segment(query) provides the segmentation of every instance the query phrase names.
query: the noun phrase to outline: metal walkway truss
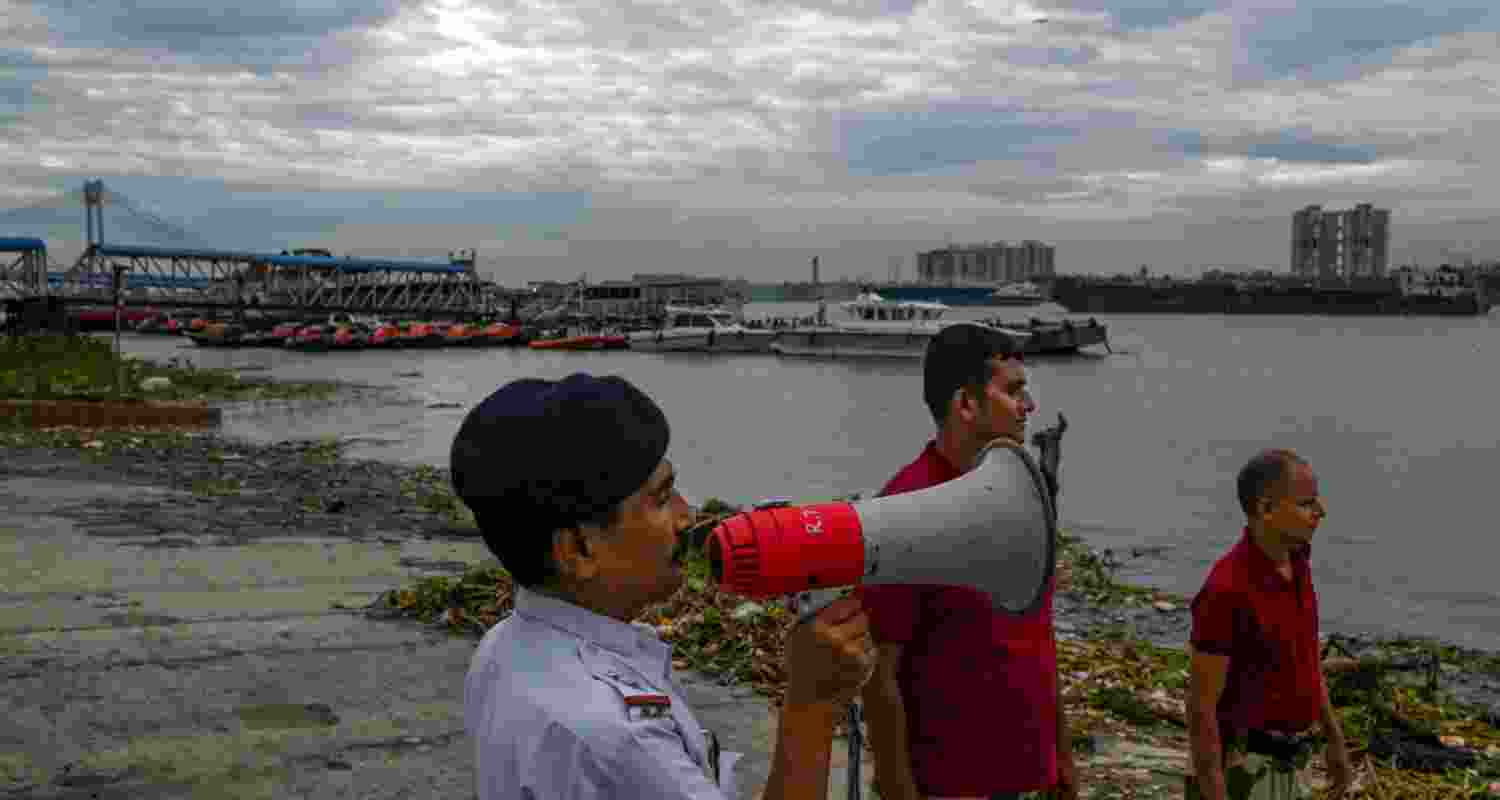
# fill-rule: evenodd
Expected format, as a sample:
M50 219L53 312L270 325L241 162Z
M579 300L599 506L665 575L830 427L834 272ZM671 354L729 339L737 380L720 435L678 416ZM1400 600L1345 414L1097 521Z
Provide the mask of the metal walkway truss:
M91 245L70 269L47 271L44 245L38 240L0 240L0 294L61 296L69 303L112 303L115 268L124 268L123 304L137 306L213 308L254 307L269 310L463 315L485 313L495 308L470 260L452 260L448 263L244 252L102 244ZM9 253L3 251L6 242L42 245Z

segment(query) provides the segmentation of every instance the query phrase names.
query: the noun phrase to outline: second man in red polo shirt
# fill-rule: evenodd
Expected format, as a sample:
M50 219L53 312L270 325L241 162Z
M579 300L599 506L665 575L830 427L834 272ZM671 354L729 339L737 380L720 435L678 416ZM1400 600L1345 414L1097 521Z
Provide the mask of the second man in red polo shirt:
M1325 737L1331 798L1341 797L1351 781L1350 763L1339 720L1330 702L1322 675L1318 631L1318 605L1307 560L1311 541L1326 512L1314 472L1306 461L1290 450L1266 450L1253 457L1239 472L1236 493L1248 521L1239 542L1214 565L1201 591L1194 598L1188 707L1190 743L1195 774L1189 781L1187 797L1209 800L1289 800L1303 795L1298 774L1316 741ZM1310 729L1321 722L1323 737L1310 736Z
M881 800L1006 797L1030 791L1053 790L1067 800L1078 797L1070 745L1059 699L1051 585L1036 609L1020 617L996 612L981 591L945 586L881 585L862 588L864 606L880 652L879 664L863 695ZM919 490L952 480L971 468L980 449L999 437L1025 443L1027 417L1035 411L1016 339L992 328L956 323L932 338L924 358L924 398L939 428L936 438L883 488L882 496Z

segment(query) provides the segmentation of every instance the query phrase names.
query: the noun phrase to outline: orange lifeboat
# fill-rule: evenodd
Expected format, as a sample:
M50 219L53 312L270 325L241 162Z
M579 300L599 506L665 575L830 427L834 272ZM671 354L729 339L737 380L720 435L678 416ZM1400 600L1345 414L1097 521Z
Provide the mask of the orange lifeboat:
M608 334L587 334L565 335L544 336L530 342L528 346L532 349L589 350L619 349L628 348L628 339L624 335Z
M478 333L478 329L472 326L461 324L450 325L443 333L443 341L446 346L469 346L475 343L474 339Z
M482 346L501 346L514 343L519 338L521 331L519 327L500 323L493 323L482 328L474 340L474 344Z
M367 343L368 347L384 349L392 349L402 346L402 331L398 326L387 323L381 323L369 335Z
M414 322L409 324L399 339L403 347L431 347L442 346L443 338L431 323L419 322Z

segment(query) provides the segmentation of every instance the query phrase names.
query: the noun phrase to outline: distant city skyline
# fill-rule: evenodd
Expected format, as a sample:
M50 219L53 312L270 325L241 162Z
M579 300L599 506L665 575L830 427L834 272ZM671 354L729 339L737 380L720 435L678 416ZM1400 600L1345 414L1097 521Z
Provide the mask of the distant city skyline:
M481 271L504 282L670 271L800 281L817 255L827 276L888 275L892 260L955 242L1034 239L1055 244L1058 273L1152 271L1186 276L1223 263L1287 267L1287 218L1301 207L1392 209L1391 265L1500 258L1500 170L1484 144L1500 132L1492 88L1500 79L1500 13L1491 0L1395 0L1355 11L1344 0L1203 0L1166 4L1126 0L791 0L775 4L398 0L79 4L67 0L1 0L0 207L0 234L46 237L62 260L82 247L82 208L42 220L49 200L97 177L150 212L223 249L327 248L336 252L430 257L477 248ZM106 220L106 240L147 245L159 242Z
M688 273L772 283L809 281L811 258L820 258L824 281L876 281L892 279L893 274L903 281L919 280L917 264L920 253L951 247L967 247L984 243L945 235L943 241L908 245L912 249L902 253L886 242L845 242L841 250L797 250L783 253L789 261L765 265L769 268L757 271L740 260L740 272L702 268ZM129 197L134 209L109 208L105 230L109 242L191 247L196 246L274 252L297 247L328 247L338 255L442 260L467 246L402 245L382 247L365 246L343 248L315 237L285 240L278 246L232 246L231 242L247 240L244 233L217 243L185 227L180 234L201 237L202 241L177 241L161 234L165 226L178 224L142 206L141 200ZM39 235L48 241L54 262L69 263L82 251L83 209L60 201L81 191L81 184L70 192L59 192L50 203L36 204L15 223L15 210L0 209L0 235ZM588 274L596 281L627 279L637 272L682 272L678 270L609 271L553 255L542 259L514 253L480 251L476 263L482 276L510 286L541 280L575 280ZM1261 262L1219 260L1196 263L1128 263L1115 259L1111 268L1069 270L1065 256L1056 260L1057 273L1135 273L1144 265L1154 274L1192 277L1216 270L1292 272L1286 260ZM1389 268L1408 263L1430 266L1500 260L1470 239L1419 243L1406 251L1426 252L1429 258L1391 259ZM1287 216L1264 222L1280 227L1279 242L1284 252ZM851 263L851 253L862 250L883 255ZM270 209L248 210L240 197L234 197L237 210L264 213ZM399 213L399 207L386 206L380 213ZM1109 248L1114 242L1086 243ZM1472 226L1476 220L1459 222L1462 227ZM318 199L318 192L298 193ZM1266 243L1259 243L1258 250L1268 250ZM1391 253L1403 250L1393 243Z

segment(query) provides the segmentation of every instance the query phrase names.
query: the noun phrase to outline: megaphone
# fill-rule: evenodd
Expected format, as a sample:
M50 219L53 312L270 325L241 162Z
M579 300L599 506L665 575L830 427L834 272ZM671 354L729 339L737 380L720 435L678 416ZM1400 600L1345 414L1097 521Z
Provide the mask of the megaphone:
M980 451L974 468L957 479L924 490L854 502L838 502L760 509L726 519L709 534L708 553L713 578L723 590L756 600L811 592L827 605L840 587L882 584L932 584L974 587L988 594L995 608L1022 615L1038 605L1055 567L1056 514L1039 465L1024 448L1006 440L996 440Z

